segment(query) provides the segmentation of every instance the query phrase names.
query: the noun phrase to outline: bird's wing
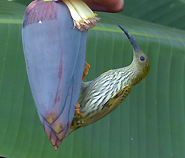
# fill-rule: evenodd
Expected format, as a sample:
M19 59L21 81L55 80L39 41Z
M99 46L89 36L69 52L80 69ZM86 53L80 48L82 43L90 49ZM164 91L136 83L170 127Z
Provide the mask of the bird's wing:
M125 86L125 87L121 89L113 96L111 98L104 106L102 110L105 110L110 112L116 108L119 104L121 104L122 101L127 97L131 90L131 86Z
M120 103L127 97L131 90L131 86L125 86L125 87L121 89L113 96L109 99L103 107L102 110L95 115L91 118L89 119L88 124L95 122L99 120L104 117L112 111L117 108Z

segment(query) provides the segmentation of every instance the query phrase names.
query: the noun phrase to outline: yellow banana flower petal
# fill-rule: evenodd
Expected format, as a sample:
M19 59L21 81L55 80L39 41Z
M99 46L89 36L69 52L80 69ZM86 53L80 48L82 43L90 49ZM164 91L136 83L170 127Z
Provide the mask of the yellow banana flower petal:
M94 13L93 12L83 1L79 0L63 0L63 1L67 6L70 12L73 19L74 25L74 29L75 27L81 31L86 31L91 28L95 27L97 23L100 19L101 18L96 17L97 15L98 14Z

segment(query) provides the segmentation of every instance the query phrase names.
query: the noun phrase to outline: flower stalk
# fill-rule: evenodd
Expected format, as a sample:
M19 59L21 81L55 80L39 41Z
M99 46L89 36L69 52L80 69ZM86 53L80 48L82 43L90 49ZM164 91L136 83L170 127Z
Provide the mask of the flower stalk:
M67 6L70 12L71 16L73 20L74 26L73 28L75 28L75 27L81 31L87 31L91 28L95 27L97 23L100 19L101 18L96 17L97 15L96 13L92 13L94 12L81 0L42 0L45 1L63 1ZM41 0L36 0L39 1Z
M71 16L73 19L74 25L74 29L75 27L81 31L86 31L91 28L95 27L97 23L100 19L101 18L96 17L97 15L98 14L94 13L93 12L83 1L79 0L63 0L63 1L67 6L71 14Z

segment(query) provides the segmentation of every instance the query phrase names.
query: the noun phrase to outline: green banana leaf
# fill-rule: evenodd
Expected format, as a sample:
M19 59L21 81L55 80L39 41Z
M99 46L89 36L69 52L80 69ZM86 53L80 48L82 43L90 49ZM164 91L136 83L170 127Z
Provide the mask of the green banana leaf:
M0 108L0 156L15 158L31 158L35 157L42 158L59 158L63 157L68 158L125 158L183 158L185 154L185 52L185 31L147 22L134 18L129 15L132 11L126 10L127 16L123 16L124 12L115 14L101 13L97 13L102 20L95 28L90 30L87 43L87 51L86 60L91 66L89 73L84 81L92 80L107 70L126 66L130 64L132 60L132 47L125 35L116 25L119 24L126 28L133 36L142 50L149 58L151 62L151 70L147 77L132 89L131 93L121 105L109 115L97 122L74 132L66 139L62 143L57 152L54 150L43 129L35 108L27 77L22 46L21 35L22 20L26 5L22 5L17 2L13 2L2 0L0 2ZM143 16L143 20L147 20L147 16ZM143 4L147 1L143 0ZM125 1L125 9L127 8ZM143 15L147 15L146 11ZM160 16L158 12L156 16ZM176 28L180 28L179 24Z
M173 28L185 29L185 25L184 21L185 17L184 11L185 13L185 0L127 0L129 1L125 1L125 7L124 12L120 13L122 14L143 20L159 24L172 27Z

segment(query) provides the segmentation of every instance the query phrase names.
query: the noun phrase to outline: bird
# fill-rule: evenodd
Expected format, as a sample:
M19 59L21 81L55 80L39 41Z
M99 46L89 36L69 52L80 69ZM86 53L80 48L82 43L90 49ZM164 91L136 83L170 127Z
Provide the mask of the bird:
M70 133L79 128L84 127L97 121L104 117L112 111L117 108L119 104L123 102L124 100L129 94L133 86L137 84L146 77L150 70L150 63L149 59L138 46L132 35L124 28L118 24L119 27L125 34L129 40L133 48L133 59L130 65L125 67L116 69L110 70L102 74L94 80L87 82L81 82L81 89L78 102L78 113L76 113L70 126L67 133L65 138L70 135Z

